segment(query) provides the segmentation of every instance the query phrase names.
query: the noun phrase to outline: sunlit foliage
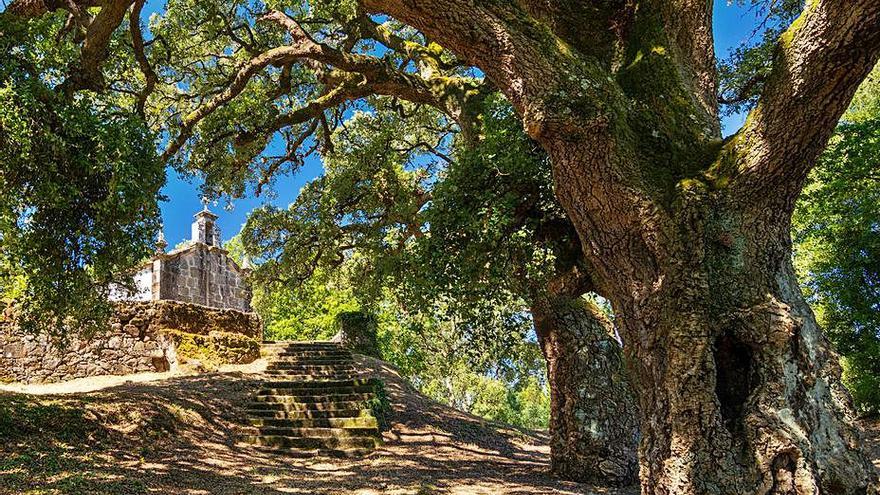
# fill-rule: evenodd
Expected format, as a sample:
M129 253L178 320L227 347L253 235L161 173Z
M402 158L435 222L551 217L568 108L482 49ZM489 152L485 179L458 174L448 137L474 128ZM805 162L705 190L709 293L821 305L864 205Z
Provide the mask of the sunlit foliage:
M127 283L126 272L150 252L153 237L157 229L159 191L165 179L164 167L158 159L153 135L139 116L118 107L115 102L87 94L70 99L55 90L71 46L53 38L61 20L58 16L24 23L15 23L0 17L0 100L0 248L0 290L8 301L14 301L23 326L60 335L66 331L92 330L103 325L108 309L107 295L111 282Z

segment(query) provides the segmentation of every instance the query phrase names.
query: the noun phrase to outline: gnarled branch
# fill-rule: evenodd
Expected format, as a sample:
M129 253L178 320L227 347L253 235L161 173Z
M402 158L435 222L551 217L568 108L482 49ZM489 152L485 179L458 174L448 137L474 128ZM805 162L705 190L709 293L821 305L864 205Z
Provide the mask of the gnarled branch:
M301 123L318 116L314 111L321 111L348 100L367 96L371 94L394 95L410 101L430 104L448 113L454 118L462 119L467 114L458 108L466 105L466 99L485 94L480 83L459 78L441 78L435 81L427 81L419 76L398 70L382 59L368 55L346 53L314 40L296 20L279 11L272 11L262 17L260 21L272 21L284 27L291 36L291 44L270 49L252 58L237 71L225 88L207 102L184 118L179 132L161 156L166 160L172 157L191 136L195 125L218 108L240 94L255 75L268 66L286 66L297 62L315 64L325 83L335 84L336 88L301 109L281 117L268 127L278 129L297 123ZM322 64L329 66L329 71Z
M791 208L803 182L858 87L880 58L880 3L876 0L815 0L781 37L772 70L756 107L751 113L746 125L728 145L719 164L720 172L738 176L735 184L741 196L764 200L756 202L762 206L768 201L781 202L784 210ZM734 166L734 170L722 170L725 158Z
M138 94L136 104L136 110L139 115L144 116L146 100L153 91L158 80L157 76L145 53L145 44L140 24L140 17L145 0L136 0L132 8L129 18L129 25L133 48L134 55L140 69L145 79L145 86L142 91Z

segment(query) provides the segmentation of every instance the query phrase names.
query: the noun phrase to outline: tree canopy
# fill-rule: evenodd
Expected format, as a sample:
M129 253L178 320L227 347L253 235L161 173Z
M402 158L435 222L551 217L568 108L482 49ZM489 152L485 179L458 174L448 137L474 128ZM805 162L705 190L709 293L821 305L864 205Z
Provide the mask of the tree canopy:
M129 286L127 271L151 252L152 239L159 225L158 193L165 180L164 166L157 156L154 134L141 118L120 108L114 96L83 95L71 101L54 91L53 84L60 80L76 44L65 39L60 42L56 37L63 24L58 16L27 23L0 19L0 49L5 55L0 62L0 160L3 164L0 180L0 290L5 298L16 301L17 311L25 326L63 336L64 328L98 328L107 314L110 285Z

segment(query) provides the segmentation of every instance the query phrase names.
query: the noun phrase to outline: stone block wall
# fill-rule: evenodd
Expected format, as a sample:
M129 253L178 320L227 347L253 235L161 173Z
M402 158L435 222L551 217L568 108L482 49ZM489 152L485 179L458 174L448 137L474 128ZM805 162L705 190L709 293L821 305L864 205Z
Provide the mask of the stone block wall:
M191 334L205 335L217 331L239 334L256 339L262 339L262 322L256 313L227 309L210 308L200 305L167 300L144 303L130 303L118 305L117 313L121 315L133 312L137 314L145 313L148 317L148 324L151 329L173 329Z
M250 291L243 273L229 257L227 252L220 248L200 243L195 243L189 247L161 256L159 299L180 301L220 308L227 308L250 312Z
M55 341L46 335L33 335L24 333L10 320L0 321L0 382L47 383L100 375L121 375L142 372L159 372L175 369L179 363L177 348L180 333L208 336L226 334L239 335L252 346L254 342L258 343L262 332L261 322L255 314L229 310L219 310L171 301L119 303L106 333L89 337L73 336L65 342ZM258 351L237 357L238 362L252 361L259 357ZM211 341L224 342L213 337Z

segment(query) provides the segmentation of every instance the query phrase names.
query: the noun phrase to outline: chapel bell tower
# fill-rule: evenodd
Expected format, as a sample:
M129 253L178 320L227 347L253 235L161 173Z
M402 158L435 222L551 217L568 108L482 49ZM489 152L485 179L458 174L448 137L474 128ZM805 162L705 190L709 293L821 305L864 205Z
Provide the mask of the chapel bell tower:
M195 220L192 224L191 229L191 241L196 242L203 243L210 246L220 247L221 244L219 228L216 223L217 216L205 207L194 216Z

